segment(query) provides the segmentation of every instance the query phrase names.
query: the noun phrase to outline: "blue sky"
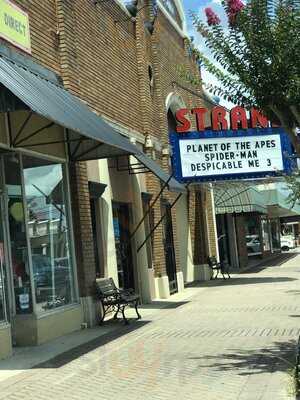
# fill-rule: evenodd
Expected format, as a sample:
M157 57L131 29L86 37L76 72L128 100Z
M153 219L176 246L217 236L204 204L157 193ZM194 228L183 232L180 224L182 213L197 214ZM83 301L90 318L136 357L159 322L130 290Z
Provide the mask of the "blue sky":
M188 35L194 37L194 43L198 46L199 50L203 52L213 61L212 57L209 56L209 53L205 46L202 38L195 30L189 17L189 11L197 12L202 19L206 21L205 11L204 11L206 7L211 7L215 13L219 16L221 20L221 24L225 26L227 19L225 15L224 10L221 4L221 0L183 0L183 4L186 16L187 24ZM210 74L206 71L202 69L202 78L204 82L210 83L218 85L217 80ZM220 104L230 108L232 107L232 104L222 99L221 98Z

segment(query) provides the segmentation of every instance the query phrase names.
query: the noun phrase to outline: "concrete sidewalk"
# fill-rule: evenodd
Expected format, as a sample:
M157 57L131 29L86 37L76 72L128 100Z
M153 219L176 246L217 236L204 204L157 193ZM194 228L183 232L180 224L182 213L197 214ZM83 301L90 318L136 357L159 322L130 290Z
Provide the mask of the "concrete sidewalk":
M189 287L184 294L172 296L171 300L158 302L142 309L143 319L127 327L111 322L100 328L80 332L34 350L35 356L30 355L30 360L24 360L24 350L12 359L0 363L0 399L11 400L44 400L52 398L56 400L99 399L130 400L151 399L170 400L174 398L192 400L280 400L293 399L292 384L289 373L294 361L295 342L300 333L300 256L279 261L280 265L259 269L234 276L229 280L217 280Z
M184 292L175 294L167 300L154 300L151 304L145 305L141 305L139 309L142 316L142 321L136 321L136 314L134 309L127 308L126 315L130 320L130 324L125 326L120 317L118 321L106 320L104 324L90 329L84 329L56 339L40 346L13 348L13 356L8 359L0 361L0 382L17 375L53 359L56 359L61 356L66 357L66 354L74 353L84 347L100 345L104 343L110 342L131 332L139 329L145 325L164 317L170 309L174 309L188 302L195 294L195 287L191 288L186 288ZM205 290L205 288L197 287L197 293Z

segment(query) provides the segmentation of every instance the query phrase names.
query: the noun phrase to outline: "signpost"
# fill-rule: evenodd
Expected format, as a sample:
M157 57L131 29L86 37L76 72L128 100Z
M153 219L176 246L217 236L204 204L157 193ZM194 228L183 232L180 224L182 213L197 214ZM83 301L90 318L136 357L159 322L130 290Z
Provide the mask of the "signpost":
M9 0L0 0L0 36L17 47L27 52L27 53L31 53L30 33L29 24L29 19L28 14Z
M210 130L182 133L170 133L170 140L173 150L173 169L174 177L180 182L225 180L236 179L262 178L268 176L277 176L291 173L295 166L295 161L290 157L292 154L292 147L287 134L280 128L273 128L252 128L241 130L224 130L214 131Z

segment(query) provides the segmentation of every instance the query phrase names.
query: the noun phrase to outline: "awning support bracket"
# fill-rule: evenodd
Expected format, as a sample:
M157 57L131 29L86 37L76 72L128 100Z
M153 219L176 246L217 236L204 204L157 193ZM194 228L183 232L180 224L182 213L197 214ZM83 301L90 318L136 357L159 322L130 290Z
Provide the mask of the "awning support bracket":
M164 214L151 230L144 240L138 247L137 252L139 252L149 239L157 228L162 222L166 216L167 213L164 213ZM180 193L172 203L171 202L170 209L172 209L181 197L183 194L184 193ZM186 186L187 189L188 187L190 183L189 182Z
M151 172L149 169L140 162L138 163L134 163L130 164L127 156L127 165L120 165L119 163L119 159L117 156L116 160L116 164L117 162L116 168L118 172L129 172L130 175L141 173L146 173Z
M13 140L12 146L13 144L14 148L17 144L17 141L20 136L28 123L33 115L33 113L34 112L30 111L22 124L18 132Z
M72 152L71 154L70 152L70 159L74 159L77 152L79 148L82 143L82 139L84 138L81 137L78 142L75 148Z
M23 138L17 142L15 140L13 143L15 147L20 147L20 144L31 138L35 136L39 133L46 129L50 128L51 127L56 124L53 122L52 122L40 128Z
M159 192L149 206L147 210L140 221L135 228L131 234L129 240L131 240L142 224L151 211L158 200L166 187L167 187L169 182L173 176L174 175L170 175L167 181L162 185L160 190Z
M79 154L76 158L79 162L80 160L80 158L89 153L95 150L101 146L105 144L101 142L102 143L96 143L98 144L91 147L91 148L86 150Z
M23 148L30 147L34 147L44 145L62 144L69 144L71 142L77 142L82 139L66 139L64 140L50 141L48 142L34 143L26 145L22 145ZM83 138L83 140L91 140L88 138Z

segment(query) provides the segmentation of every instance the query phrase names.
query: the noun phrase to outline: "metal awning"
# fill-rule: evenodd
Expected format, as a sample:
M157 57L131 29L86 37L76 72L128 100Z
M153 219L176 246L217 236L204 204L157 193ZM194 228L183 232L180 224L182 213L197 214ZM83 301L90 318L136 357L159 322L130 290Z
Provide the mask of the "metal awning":
M62 87L46 79L15 63L4 57L0 57L0 83L18 98L30 109L34 112L61 126L65 127L68 131L68 135L67 142L69 146L70 159L83 161L93 159L98 159L136 153L137 149L129 140L116 132L99 116L80 100ZM18 147L23 147L24 138L21 143L13 143Z
M218 214L233 213L252 212L267 213L267 207L264 195L253 187L241 184L235 184L232 182L230 182L226 185L216 184L213 191L214 195L215 203L215 213Z
M171 191L185 193L186 189L184 185L179 183L176 179L172 178L170 180L170 175L163 170L157 163L145 154L139 150L138 151L135 155L133 156L159 179L164 183L168 182L168 189Z
M78 98L66 90L57 82L47 79L26 66L17 63L3 56L0 56L0 83L2 87L0 91L0 105L3 112L3 106L6 102L7 111L26 109L30 111L27 118L24 122L23 127L29 122L33 112L51 121L45 128L54 123L66 128L66 138L61 140L68 144L69 160L74 161L83 161L128 155L133 155L142 165L145 172L150 171L162 181L172 191L185 192L185 186L180 184L173 178L169 179L169 175L154 161L140 150L125 137L119 133ZM12 148L31 147L40 143L33 144L32 141L26 146L26 140L41 132L41 128L25 138L20 137L20 131L11 144ZM58 141L52 141L50 137L46 144L58 143Z
M262 192L265 196L265 202L267 206L270 217L283 217L296 216L300 215L300 204L291 204L288 200L288 196L290 192L287 190L281 190L276 188L274 189L263 190Z

